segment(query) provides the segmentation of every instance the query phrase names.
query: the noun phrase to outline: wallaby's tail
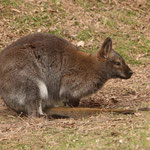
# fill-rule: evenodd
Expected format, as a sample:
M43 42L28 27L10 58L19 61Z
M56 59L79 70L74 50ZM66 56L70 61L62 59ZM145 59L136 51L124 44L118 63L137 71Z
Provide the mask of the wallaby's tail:
M51 108L46 110L46 114L50 115L54 115L54 117L57 113L58 116L67 116L73 118L78 118L92 115L97 114L104 112L112 112L124 114L133 114L137 111L136 110L128 109L108 109L92 108L76 107L77 108L61 107L53 107L55 108Z

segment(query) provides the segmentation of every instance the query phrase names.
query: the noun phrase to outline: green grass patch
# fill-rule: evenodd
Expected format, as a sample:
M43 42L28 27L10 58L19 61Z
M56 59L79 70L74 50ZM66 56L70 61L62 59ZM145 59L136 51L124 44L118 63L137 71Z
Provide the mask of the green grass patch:
M20 1L16 0L1 0L1 4L5 6L17 7L21 4L22 4L23 1L21 0Z
M90 32L87 28L86 30L82 30L82 31L78 33L77 38L80 40L87 41L92 38L93 34L94 33Z

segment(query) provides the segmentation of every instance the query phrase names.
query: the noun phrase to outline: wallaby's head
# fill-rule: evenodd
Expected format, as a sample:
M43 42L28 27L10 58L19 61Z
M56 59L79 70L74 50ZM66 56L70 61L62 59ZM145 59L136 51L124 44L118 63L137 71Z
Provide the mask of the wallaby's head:
M125 62L123 58L115 51L112 48L112 42L111 37L110 39L109 37L105 39L104 43L103 43L101 48L97 54L97 56L99 60L102 63L103 62L105 66L108 78L115 78L128 79L132 76L133 72L132 71Z

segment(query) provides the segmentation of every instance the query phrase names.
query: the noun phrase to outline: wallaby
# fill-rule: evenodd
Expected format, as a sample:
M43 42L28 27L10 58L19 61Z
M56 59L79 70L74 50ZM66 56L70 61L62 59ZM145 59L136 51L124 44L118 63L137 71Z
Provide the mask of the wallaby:
M38 116L43 115L45 108L50 107L57 102L61 100L67 103L71 103L75 102L75 105L77 105L79 100L83 97L94 93L100 89L108 79L115 78L128 79L132 76L133 72L128 66L120 55L112 49L112 41L109 37L105 40L97 54L92 55L79 50L80 49L69 42L57 36L45 33L34 33L21 38L4 49L0 54L0 95L6 104L12 109L19 113L22 112L28 115Z

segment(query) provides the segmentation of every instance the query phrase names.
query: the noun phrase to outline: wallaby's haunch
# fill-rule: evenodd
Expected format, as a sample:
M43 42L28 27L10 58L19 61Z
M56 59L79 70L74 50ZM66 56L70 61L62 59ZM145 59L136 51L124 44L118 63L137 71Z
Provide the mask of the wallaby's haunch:
M0 53L0 95L4 101L9 107L17 112L21 112L25 113L29 115L38 116L43 114L43 110L47 107L51 106L56 102L61 100L67 103L68 102L75 102L75 106L78 103L79 99L83 97L93 93L100 89L108 79L114 78L129 79L133 73L127 65L122 57L116 52L112 48L112 42L111 38L107 38L103 43L101 48L96 55L92 55L81 51L75 46L69 42L59 37L53 35L42 33L37 33L26 36L18 40L7 47Z

